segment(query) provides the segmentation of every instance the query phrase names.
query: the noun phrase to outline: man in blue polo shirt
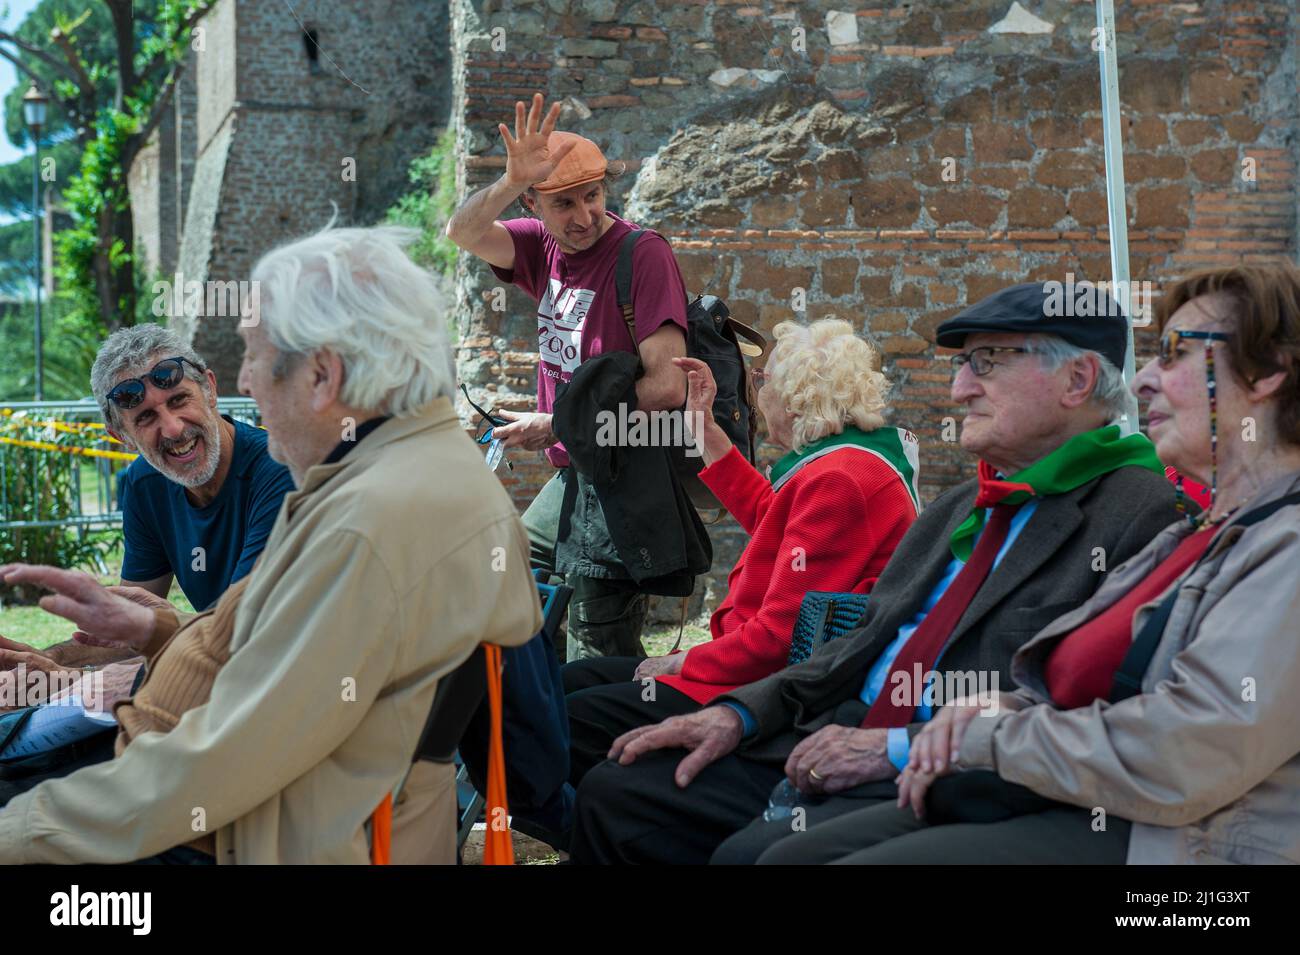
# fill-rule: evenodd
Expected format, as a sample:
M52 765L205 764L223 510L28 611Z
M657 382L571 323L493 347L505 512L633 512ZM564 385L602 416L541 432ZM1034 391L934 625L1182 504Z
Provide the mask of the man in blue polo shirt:
M228 586L250 572L274 524L284 495L294 487L288 470L267 455L265 431L217 414L216 378L174 332L158 325L143 325L116 332L103 344L92 371L92 386L110 433L141 455L119 477L119 497L124 517L123 585L136 585L164 599L174 578L197 611L212 606Z
M176 333L160 325L148 324L117 331L102 344L91 372L91 386L110 434L140 455L119 477L119 500L124 516L124 554L119 592L141 603L165 601L174 577L196 611L210 608L228 587L251 571L276 521L284 495L295 488L288 469L268 456L266 432L217 413L216 377ZM0 670L18 666L48 670L111 662L133 656L129 651L95 645L92 635L84 634L41 651L0 637Z

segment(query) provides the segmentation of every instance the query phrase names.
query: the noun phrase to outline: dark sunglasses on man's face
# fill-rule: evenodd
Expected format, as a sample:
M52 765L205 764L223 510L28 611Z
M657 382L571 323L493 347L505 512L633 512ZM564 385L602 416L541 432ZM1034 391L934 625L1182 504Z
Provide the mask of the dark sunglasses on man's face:
M1162 334L1159 341L1159 364L1163 367L1170 366L1176 356L1178 347L1182 340L1230 341L1231 336L1221 332L1193 331L1186 331L1175 329L1169 329Z
M161 361L142 377L123 380L112 388L106 397L121 409L128 410L136 407L144 400L146 393L146 378L159 390L172 390L184 379L184 365L188 364L197 371L201 373L205 370L182 357L173 357Z

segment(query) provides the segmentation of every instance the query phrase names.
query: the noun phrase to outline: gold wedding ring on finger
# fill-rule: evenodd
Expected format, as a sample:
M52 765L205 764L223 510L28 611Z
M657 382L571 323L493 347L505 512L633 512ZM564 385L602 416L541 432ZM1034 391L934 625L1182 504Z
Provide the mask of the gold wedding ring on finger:
M821 782L821 781L825 781L826 777L823 776L818 773L815 768L809 770L809 775L811 779Z

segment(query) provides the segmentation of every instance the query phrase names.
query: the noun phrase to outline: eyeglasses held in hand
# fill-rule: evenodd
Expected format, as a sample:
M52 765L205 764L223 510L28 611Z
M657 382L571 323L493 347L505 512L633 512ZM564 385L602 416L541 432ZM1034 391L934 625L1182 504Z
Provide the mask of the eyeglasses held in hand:
M485 430L479 430L474 439L477 444L488 446L486 461L490 470L494 472L503 461L508 470L513 470L513 465L504 455L504 443L493 436L495 427L507 424L506 420L485 410L471 398L463 382L460 387L469 405L482 418L477 428L482 429L487 426Z

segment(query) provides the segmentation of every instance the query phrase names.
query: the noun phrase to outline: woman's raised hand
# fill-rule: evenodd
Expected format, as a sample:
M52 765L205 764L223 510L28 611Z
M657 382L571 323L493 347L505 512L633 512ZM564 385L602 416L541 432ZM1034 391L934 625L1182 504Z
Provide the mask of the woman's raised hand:
M708 365L702 360L686 357L674 357L673 363L686 372L688 389L685 410L685 419L684 423L687 434L697 443L703 439L704 435L698 432L713 422L712 409L717 392L717 385Z

